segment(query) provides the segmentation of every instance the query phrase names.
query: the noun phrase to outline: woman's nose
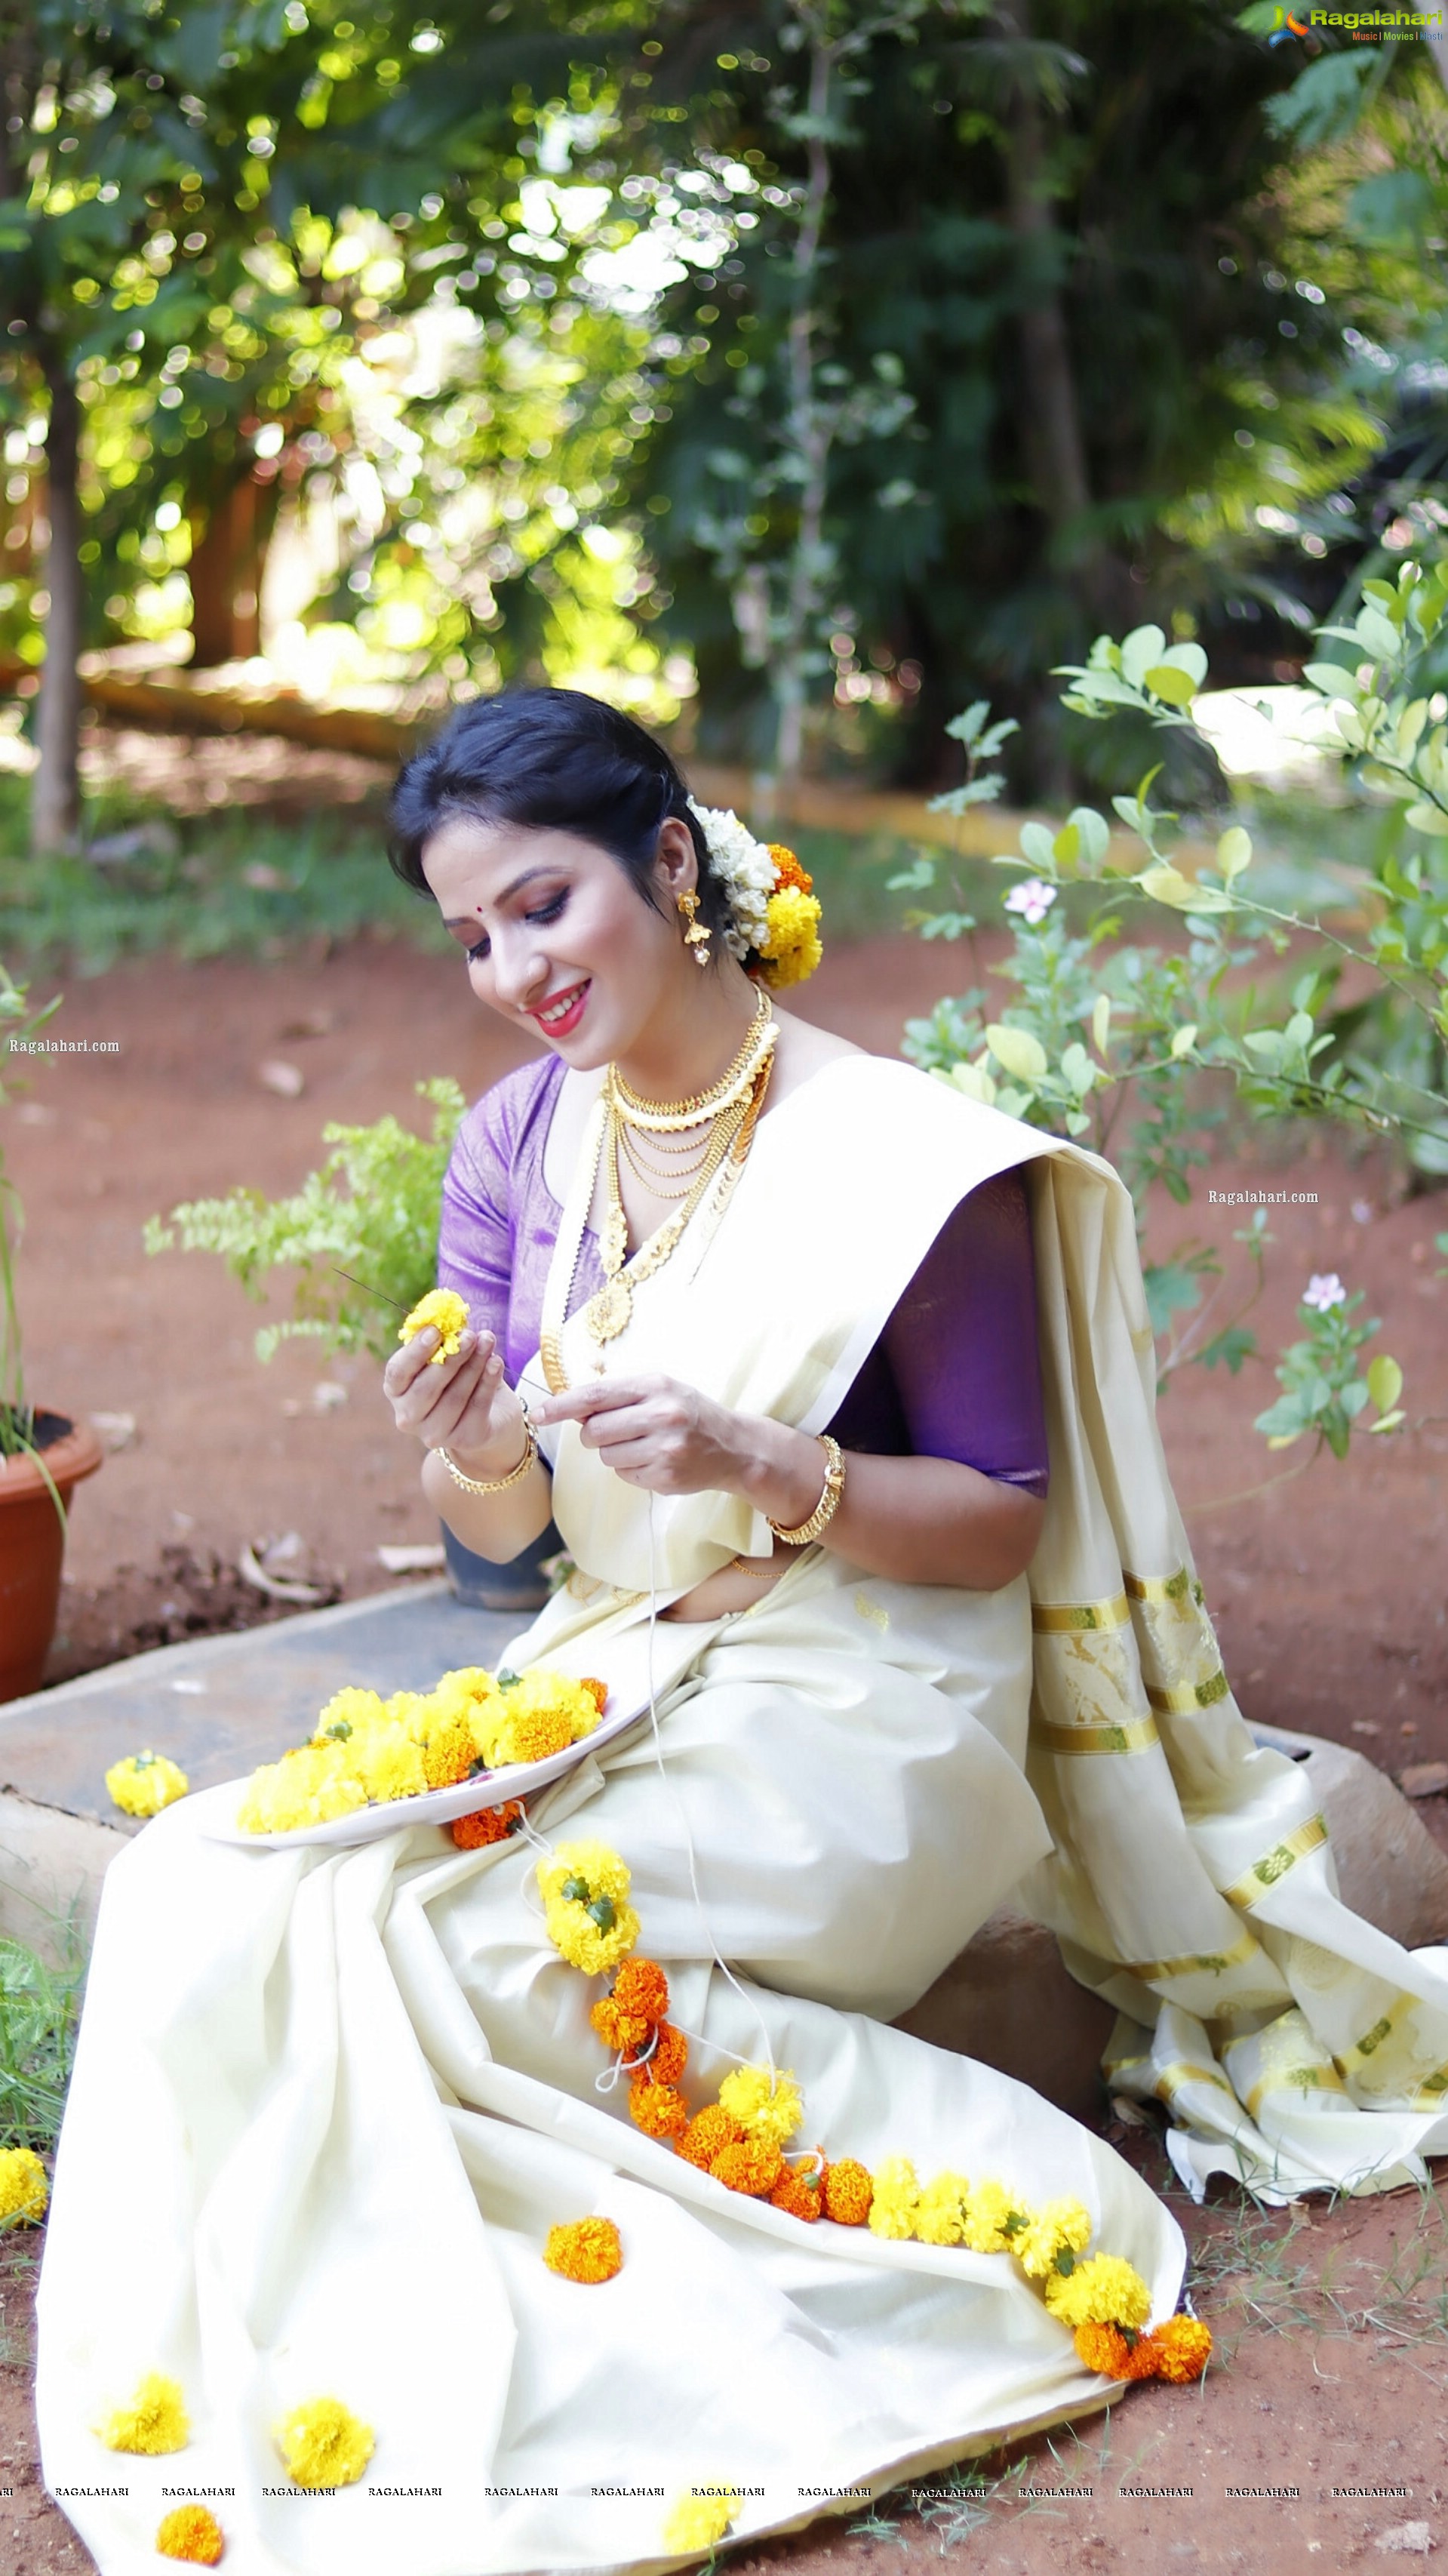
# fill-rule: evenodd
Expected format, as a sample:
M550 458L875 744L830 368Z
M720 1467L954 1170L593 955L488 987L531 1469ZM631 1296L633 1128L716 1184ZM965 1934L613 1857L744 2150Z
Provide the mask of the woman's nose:
M500 1001L510 1008L527 1010L543 999L547 990L549 969L546 958L540 956L531 941L511 941L505 934L494 938L492 948L494 987Z

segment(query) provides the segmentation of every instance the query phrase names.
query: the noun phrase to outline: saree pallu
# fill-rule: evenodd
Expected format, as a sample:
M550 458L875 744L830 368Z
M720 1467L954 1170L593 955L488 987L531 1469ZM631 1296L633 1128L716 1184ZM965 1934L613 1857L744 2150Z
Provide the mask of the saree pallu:
M748 1611L690 1625L650 1618L765 1529L736 1497L649 1498L612 1476L567 1424L552 1434L555 1515L579 1571L507 1652L652 1693L654 1713L539 1799L529 1821L543 1837L598 1835L629 1862L644 1951L666 1965L697 2104L740 2057L793 2069L806 2099L801 2146L1004 2179L1029 2201L1072 2195L1092 2213L1095 2246L1135 2263L1165 2316L1183 2275L1176 2223L1111 2149L1014 2081L884 2026L929 1986L1010 1889L1056 1926L1073 1969L1120 2006L1114 2081L1171 2102L1178 2167L1194 2182L1221 2166L1270 2191L1399 2181L1448 2135L1432 2085L1448 2054L1448 1978L1432 1953L1410 1957L1341 1908L1299 1770L1253 1743L1227 1691L1162 1462L1130 1201L1105 1163L981 1109L908 1069L854 1056L831 1064L766 1117L724 1220L641 1287L609 1371L664 1370L743 1410L820 1428L953 1205L991 1172L1030 1160L1053 1478L1031 1575L990 1595L883 1581L815 1548ZM666 2507L706 2480L740 2493L735 2538L793 2527L835 2503L1106 2399L1012 2258L886 2240L740 2198L631 2127L586 2016L597 1990L545 1941L530 1852L513 1843L461 1855L437 1829L406 1827L365 1850L247 1853L205 1840L221 1789L158 1817L109 1871L41 2281L39 2406L46 2475L108 2576L150 2567L167 2491L214 2489L236 2576L515 2576L515 2571L667 2566ZM367 2480L331 2496L289 2491L270 2434L291 2406L335 2395L378 2431ZM194 2421L191 2448L171 2461L114 2457L88 2429L151 2369L180 2380ZM539 2259L550 2226L597 2212L618 2222L624 2269L599 2288L558 2280ZM561 1333L567 1374L585 1376L592 1350L579 1318Z

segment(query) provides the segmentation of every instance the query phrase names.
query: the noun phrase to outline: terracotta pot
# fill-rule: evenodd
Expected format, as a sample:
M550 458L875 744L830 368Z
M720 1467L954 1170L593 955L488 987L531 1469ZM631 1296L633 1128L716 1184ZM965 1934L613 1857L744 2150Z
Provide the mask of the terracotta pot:
M22 1455L0 1459L0 1703L38 1689L56 1624L65 1532L51 1492L33 1457ZM74 1485L100 1468L104 1453L92 1425L41 1412L37 1414L40 1454L67 1510Z

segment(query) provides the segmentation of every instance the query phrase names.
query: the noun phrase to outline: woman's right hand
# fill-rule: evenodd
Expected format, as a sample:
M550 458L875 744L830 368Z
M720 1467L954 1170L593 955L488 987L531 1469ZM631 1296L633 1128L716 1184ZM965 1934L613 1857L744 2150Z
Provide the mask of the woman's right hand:
M475 1461L484 1475L512 1466L521 1449L524 1417L521 1401L505 1381L502 1360L493 1333L465 1331L454 1358L434 1366L431 1356L439 1344L436 1330L429 1326L389 1358L381 1381L399 1429L414 1434L429 1451L446 1446L467 1472Z

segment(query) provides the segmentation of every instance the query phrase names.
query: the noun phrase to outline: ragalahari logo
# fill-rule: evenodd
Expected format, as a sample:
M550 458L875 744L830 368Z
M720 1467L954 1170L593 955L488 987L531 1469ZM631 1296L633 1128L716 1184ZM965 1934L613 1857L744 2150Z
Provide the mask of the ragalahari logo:
M1275 22L1267 36L1271 46L1332 30L1349 34L1357 41L1409 41L1416 37L1435 42L1443 37L1448 12L1441 8L1430 10L1399 10L1385 9L1347 10L1310 7L1294 11L1278 4L1273 13ZM1248 24L1257 13L1248 12Z

